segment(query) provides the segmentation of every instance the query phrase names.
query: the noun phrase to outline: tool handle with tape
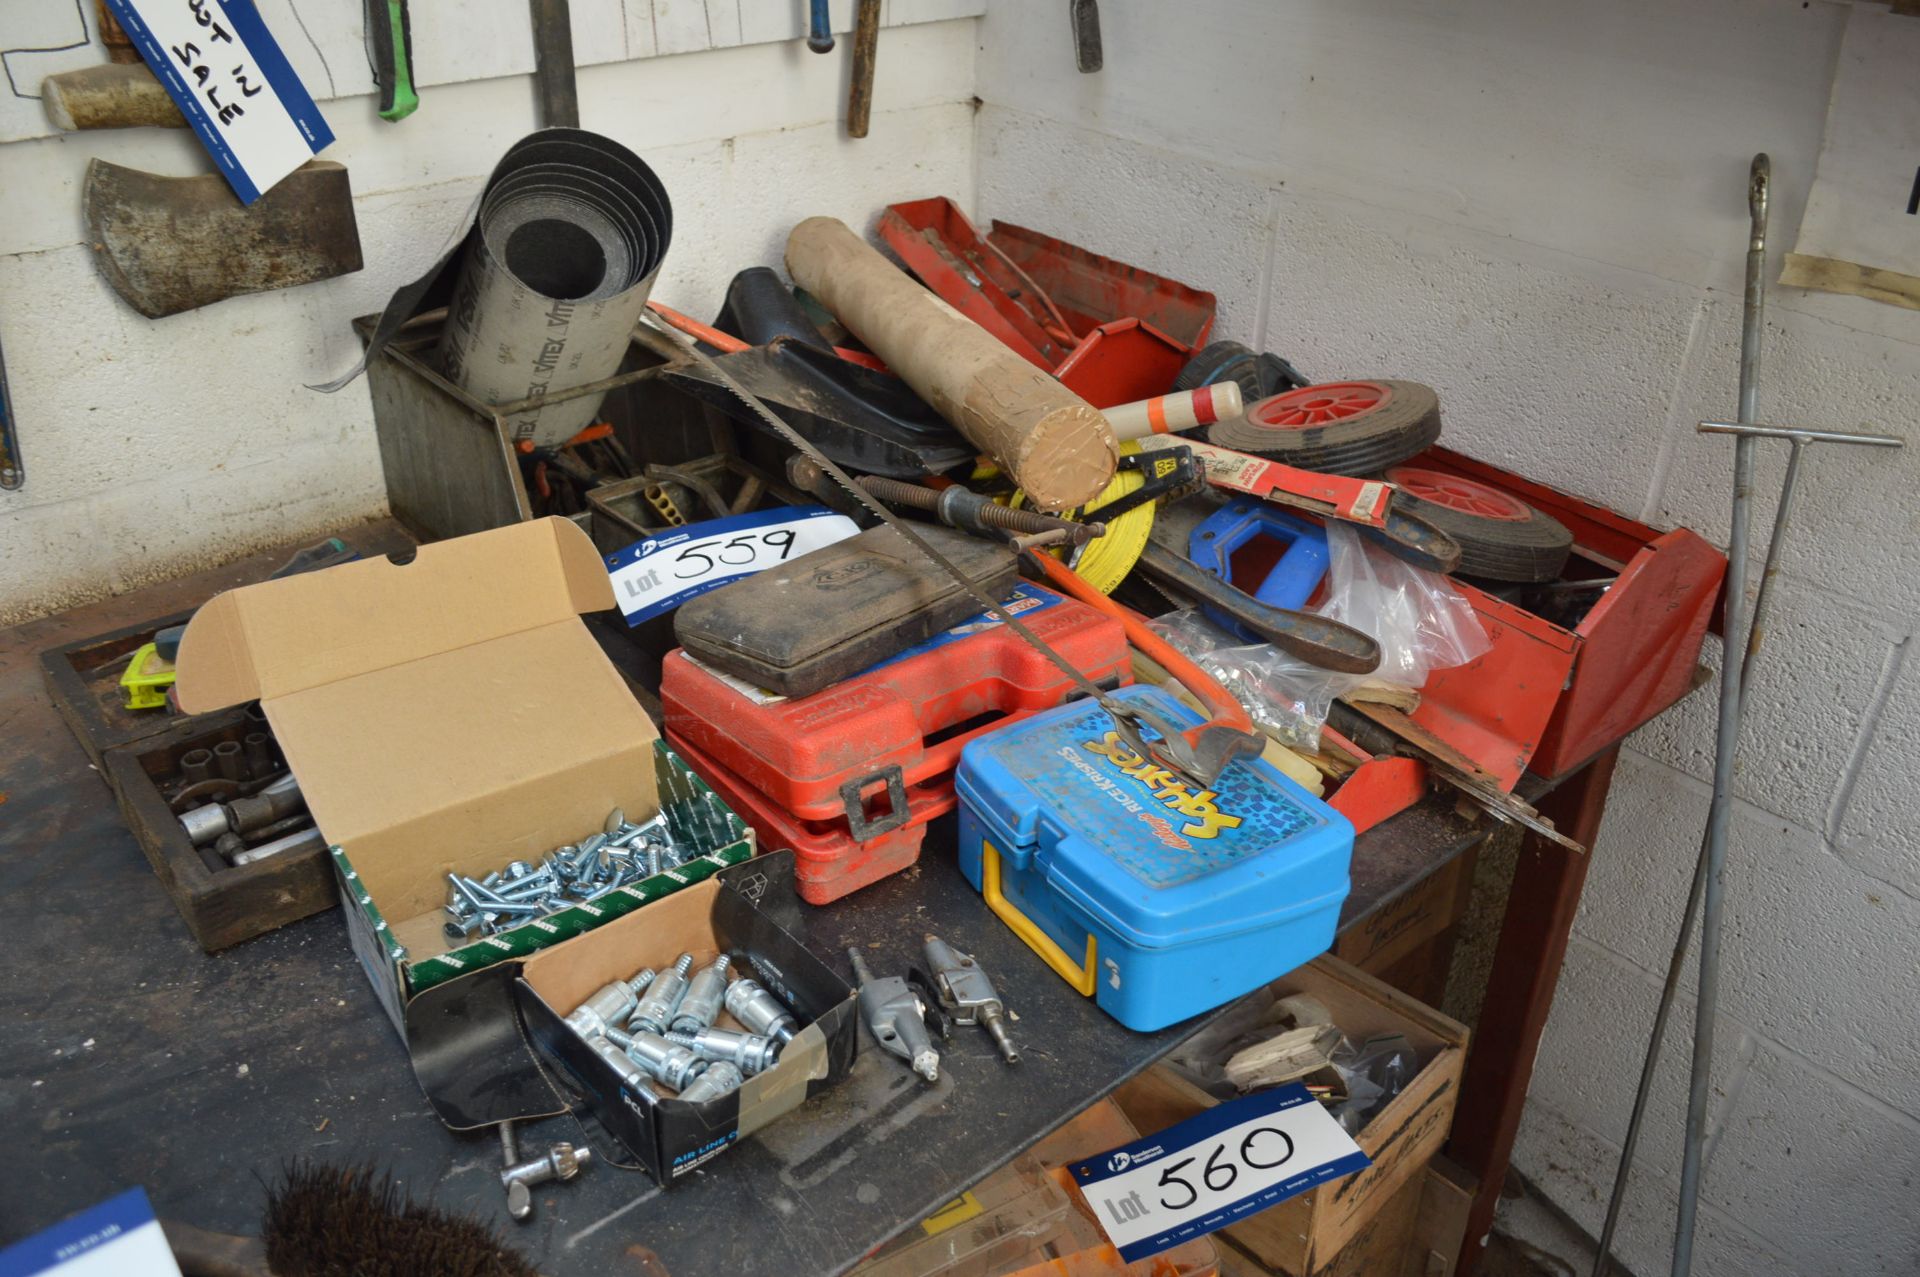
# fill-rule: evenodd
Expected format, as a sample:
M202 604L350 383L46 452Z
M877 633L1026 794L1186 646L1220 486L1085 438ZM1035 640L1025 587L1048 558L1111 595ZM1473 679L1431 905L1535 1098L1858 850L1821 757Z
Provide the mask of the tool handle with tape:
M410 29L410 15L407 0L366 0L366 34L379 92L378 114L384 120L396 122L411 114L420 104L415 86Z
M1107 408L1102 410L1118 439L1123 441L1137 439L1153 434L1170 434L1240 416L1243 410L1243 397L1239 386L1231 381L1213 384Z

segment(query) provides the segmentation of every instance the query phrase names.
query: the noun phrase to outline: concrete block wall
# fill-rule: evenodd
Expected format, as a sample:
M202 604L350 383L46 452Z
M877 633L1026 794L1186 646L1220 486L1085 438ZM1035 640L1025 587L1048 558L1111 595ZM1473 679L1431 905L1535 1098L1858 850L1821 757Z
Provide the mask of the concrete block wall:
M1449 444L1654 522L1725 539L1731 444L1694 435L1695 421L1734 410L1749 157L1763 148L1775 159L1775 253L1790 248L1817 155L1846 5L1798 0L1627 0L1599 6L1567 0L1217 0L1200 6L1105 0L1105 71L1076 75L1065 22L1017 0L991 0L980 28L977 214L1034 226L1219 293L1219 334L1279 350L1313 377L1407 375L1439 388ZM1860 1274L1920 1272L1920 1003L1920 841L1915 758L1920 745L1920 663L1909 657L1920 600L1919 447L1894 456L1828 451L1810 457L1769 646L1752 692L1733 841L1711 1151L1696 1273ZM1633 737L1623 757L1534 1084L1515 1163L1590 1232L1598 1230L1644 1042L1707 809L1715 707L1703 692ZM1764 418L1912 435L1920 409L1920 315L1859 300L1774 289L1760 407ZM1658 1088L1622 1241L1623 1259L1643 1275L1667 1268L1685 1086L1686 1001ZM1762 463L1760 492L1776 490L1782 457ZM1773 512L1762 501L1754 525L1763 540Z
M359 354L350 323L435 259L503 149L537 124L530 76L498 72L531 63L523 13L496 51L475 40L443 84L427 69L449 32L418 27L424 106L398 125L378 120L371 97L341 96L322 105L339 139L325 154L349 167L366 268L344 278L230 301L157 321L137 315L96 275L80 214L80 186L89 157L176 175L210 170L197 142L183 131L149 129L45 136L37 102L14 102L1 120L0 201L0 336L29 477L23 490L0 493L0 625L299 537L319 535L384 511L384 491L364 381L328 397L303 388L348 368ZM658 170L675 204L674 240L653 295L687 313L711 318L737 268L779 262L787 228L800 216L826 212L863 226L903 188L972 193L974 0L892 0L880 45L872 133L858 142L842 134L849 40L832 56L813 55L784 29L801 8L784 4L771 27L760 12L731 46L657 57L648 33L666 1L628 0L632 60L622 60L619 5L574 5L583 123L630 146ZM364 91L355 2L329 0L304 6L323 47L334 47L344 91ZM31 93L50 55L13 55L7 61ZM311 55L290 19L275 25L297 66ZM12 47L8 24L28 15L0 9L0 47ZM738 0L707 0L717 10L750 13ZM700 22L718 44L729 24ZM61 56L97 62L97 50Z

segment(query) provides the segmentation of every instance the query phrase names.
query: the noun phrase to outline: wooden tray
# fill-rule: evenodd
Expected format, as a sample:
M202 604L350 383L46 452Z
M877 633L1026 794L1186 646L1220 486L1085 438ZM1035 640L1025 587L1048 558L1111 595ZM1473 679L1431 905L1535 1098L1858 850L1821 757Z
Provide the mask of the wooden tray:
M122 816L198 943L207 952L217 951L332 907L337 898L331 866L324 847L277 855L239 867L229 866L210 848L202 850L191 843L163 794L162 783L178 775L178 758L189 750L240 738L259 727L242 708L181 719L142 740L105 748L102 769L118 800Z
M129 710L118 682L132 654L164 629L187 622L194 612L190 609L111 632L44 650L40 655L43 677L54 705L76 735L94 766L102 768L104 750L149 737L189 719L168 709Z

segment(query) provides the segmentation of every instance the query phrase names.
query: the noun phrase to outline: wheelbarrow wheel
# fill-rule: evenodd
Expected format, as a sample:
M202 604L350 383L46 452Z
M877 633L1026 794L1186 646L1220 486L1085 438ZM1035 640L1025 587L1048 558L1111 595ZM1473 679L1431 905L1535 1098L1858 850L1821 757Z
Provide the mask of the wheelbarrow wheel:
M1242 418L1212 425L1207 436L1211 443L1314 471L1358 476L1372 474L1417 455L1439 439L1441 424L1437 393L1425 384L1399 380L1364 380L1318 384L1284 391L1250 405Z
M1219 341L1208 344L1184 365L1174 383L1175 390L1194 390L1206 385L1234 382L1241 388L1244 403L1250 403L1308 383L1290 362L1271 352L1259 353L1240 342Z
M1500 582L1537 583L1558 579L1574 543L1572 534L1561 522L1499 489L1460 476L1419 467L1394 466L1381 476L1396 486L1393 508L1420 518L1451 536L1462 548L1457 574Z

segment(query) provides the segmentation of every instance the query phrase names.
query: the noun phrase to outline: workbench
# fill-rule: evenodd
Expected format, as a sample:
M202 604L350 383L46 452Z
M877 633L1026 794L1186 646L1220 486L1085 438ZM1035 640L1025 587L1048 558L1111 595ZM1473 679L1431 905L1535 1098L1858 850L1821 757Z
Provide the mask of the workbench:
M336 910L209 957L198 950L125 828L108 791L40 686L39 651L195 604L220 589L265 576L285 555L270 553L0 633L0 930L14 951L12 976L0 984L0 1130L20 1169L0 1199L0 1245L139 1183L162 1216L236 1234L258 1232L267 1183L293 1158L388 1169L414 1196L497 1222L545 1273L776 1274L791 1277L837 1272L943 1204L1172 1048L1202 1021L1147 1035L1128 1032L1070 989L988 913L955 866L952 823L934 826L920 866L825 908L804 910L800 939L839 967L850 944L868 948L875 970L904 970L930 929L978 955L1014 1012L1022 1062L1005 1066L983 1032L960 1030L931 1086L865 1040L850 1078L664 1191L640 1173L595 1164L572 1183L537 1188L534 1219L520 1227L505 1220L495 1134L444 1129L420 1094L403 1048L351 953ZM1527 847L1495 975L1460 1107L1455 1154L1480 1176L1489 1217L1558 968L1585 858ZM1492 826L1461 817L1451 798L1437 794L1358 839L1343 928L1391 902L1479 842ZM523 1128L522 1150L586 1139L601 1159L622 1153L608 1138L563 1116ZM1597 818L1607 767L1569 787L1575 809Z

